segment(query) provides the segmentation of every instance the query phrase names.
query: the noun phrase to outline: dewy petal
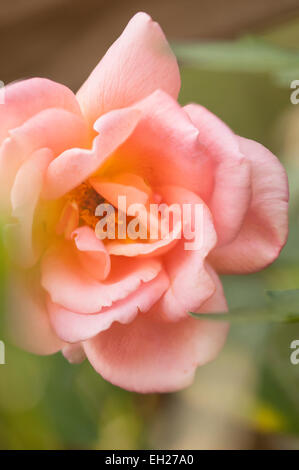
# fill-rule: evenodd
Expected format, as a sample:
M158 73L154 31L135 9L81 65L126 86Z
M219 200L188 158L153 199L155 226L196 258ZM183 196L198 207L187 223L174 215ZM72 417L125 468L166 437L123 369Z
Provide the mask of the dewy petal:
M110 273L111 265L110 257L103 242L96 237L94 230L87 226L81 226L72 233L72 237L78 250L79 259L84 269L95 279L101 281L106 279Z
M50 323L48 314L44 300L42 290L31 285L30 287L14 275L14 277L9 286L8 294L9 315L7 315L7 326L9 334L15 344L22 348L35 354L46 355L56 353L65 345L56 335Z
M215 358L223 346L227 335L228 326L224 323L186 318L177 322L163 322L159 316L150 311L145 314L139 314L132 323L125 325L115 323L107 330L84 342L83 345L88 359L97 372L114 384L128 390L141 393L170 392L178 390L191 384L196 368L207 363ZM216 293L210 301L210 307L215 311L225 311L225 303L220 282L216 285L220 290L220 294Z
M146 13L137 13L130 21L120 37L110 48L78 92L77 97L84 114L91 125L101 115L111 110L128 106L145 97L160 88L165 91L176 99L180 88L180 77L177 62L159 25L151 20Z
M19 126L26 120L42 110L53 107L58 108L62 108L80 116L81 114L80 108L75 96L71 90L60 84L44 78L33 78L9 84L1 91L4 101L0 106L0 143L8 134L9 130Z
M115 302L109 307L103 308L100 313L86 314L80 314L66 309L48 300L48 309L50 314L51 322L58 336L69 342L74 342L83 341L90 338L111 327L114 322L126 324L132 322L137 314L142 314L150 309L161 296L168 287L168 278L164 271L161 271L153 280L143 283L133 292L123 299Z
M113 171L135 173L142 177L151 186L158 186L166 184L176 184L195 192L206 200L211 193L213 181L212 163L199 144L199 132L186 113L173 98L159 90L135 105L133 109L139 109L141 113L141 119L130 137L105 164L100 167L102 177L113 175Z
M212 195L208 203L210 209L213 215L219 245L227 243L233 239L239 231L246 213L249 206L251 194L250 181L250 165L239 149L237 137L219 118L202 106L194 104L183 107L199 130L199 141L206 156L213 162L214 170L214 187Z
M129 109L116 110L106 114L97 121L94 126L99 135L95 137L91 150L79 148L75 148L67 150L57 157L50 165L46 176L45 187L43 196L48 199L54 199L62 196L74 188L85 180L95 172L99 167L129 136L133 131L137 124L140 118L140 112L136 109L127 108Z
M38 249L33 245L32 234L32 227L35 210L38 202L44 179L45 174L48 166L53 157L51 150L46 148L37 150L21 167L18 172L11 192L12 216L17 219L17 223L6 226L5 235L7 245L10 253L14 261L23 267L29 268L36 262L39 255Z
M210 260L218 272L232 274L254 272L260 270L275 260L286 242L288 231L288 185L286 173L279 161L272 153L260 144L254 141L239 137L238 140L241 151L250 163L252 172L251 184L252 188L252 197L251 204L239 234L233 242L225 246L217 248L211 253Z
M52 302L59 304L69 310L80 313L95 313L101 311L102 308L109 307L115 302L125 298L139 287L142 282L148 282L155 278L161 270L161 263L155 259L130 259L118 257L114 257L111 272L107 281L100 282L90 276L87 272L83 271L81 265L74 255L74 247L66 243L61 244L50 248L44 256L42 262L42 285L50 295Z

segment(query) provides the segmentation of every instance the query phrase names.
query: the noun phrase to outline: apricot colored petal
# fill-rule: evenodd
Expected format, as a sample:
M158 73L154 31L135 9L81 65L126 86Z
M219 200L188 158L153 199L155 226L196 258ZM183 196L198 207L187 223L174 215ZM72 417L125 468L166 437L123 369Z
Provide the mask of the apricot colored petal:
M131 136L101 168L102 177L113 175L114 168L118 173L125 172L134 173L142 177L150 187L168 184L173 184L184 187L198 194L205 200L209 197L213 188L213 163L203 150L199 143L199 132L186 113L173 98L159 90L133 106L135 110L139 109L141 113L140 121Z
M250 177L250 164L240 151L237 137L219 118L202 106L195 104L190 104L184 108L199 131L199 142L202 147L203 151L213 164L214 185L212 194L208 204L213 216L219 245L227 243L234 239L240 229L250 203L251 194Z
M260 270L274 261L278 256L287 239L288 229L288 184L286 172L277 158L268 150L260 144L254 141L238 137L240 149L251 165L252 179L251 177L252 193L251 204L240 231L235 240L229 244L215 249L211 254L210 261L218 272L232 274L254 272Z
M46 177L45 188L43 194L46 199L54 199L62 196L80 184L93 174L106 160L129 136L133 131L137 124L140 118L140 113L137 109L125 109L112 111L99 119L95 124L94 128L99 134L94 140L92 149L75 148L67 150L58 156L50 165Z
M83 271L78 259L74 255L74 248L64 242L63 244L51 247L44 256L42 262L42 285L49 294L53 302L58 304L69 310L84 314L100 312L103 307L109 307L115 302L125 298L139 287L142 282L148 282L156 277L161 269L161 263L155 259L131 259L116 257L113 262L111 273L108 280L100 282L90 276L87 272Z
M161 271L153 280L143 283L133 292L124 299L117 301L110 306L101 310L101 312L89 315L76 313L66 309L50 301L48 303L48 308L50 313L52 325L59 337L69 342L83 341L95 336L97 334L110 328L115 321L124 324L132 322L136 315L146 313L160 297L166 289L168 285L168 279L165 272Z
M28 268L35 264L39 255L38 247L34 246L32 238L32 228L35 211L43 185L44 177L48 166L53 157L51 150L44 148L36 151L21 167L18 172L12 189L11 198L12 210L13 208L12 216L17 219L17 223L7 225L5 232L6 243L13 260L19 265Z
M73 92L65 86L50 80L43 78L32 78L12 83L4 87L1 91L2 100L0 107L0 143L8 134L9 130L19 126L32 116L45 109L50 108L62 108L80 116L81 114L80 107Z
M110 48L78 92L77 97L84 114L91 125L101 115L113 109L126 107L147 96L157 89L162 89L176 99L180 88L180 75L176 59L169 46L160 26L156 23L145 13L137 13L130 21L122 34Z
M80 262L84 269L95 279L101 281L106 279L110 272L111 266L110 257L103 242L96 237L94 230L87 226L83 226L78 228L72 233L72 237L78 250L78 254Z
M161 317L150 311L144 314L140 314L128 325L114 323L111 328L84 342L83 345L88 359L97 372L113 384L134 392L144 393L165 392L172 392L186 387L192 383L196 368L209 362L215 358L222 348L227 336L228 326L224 323L188 318L175 322L164 322ZM214 311L222 311L224 307L223 295L221 292L218 304L218 296L214 293L213 306Z

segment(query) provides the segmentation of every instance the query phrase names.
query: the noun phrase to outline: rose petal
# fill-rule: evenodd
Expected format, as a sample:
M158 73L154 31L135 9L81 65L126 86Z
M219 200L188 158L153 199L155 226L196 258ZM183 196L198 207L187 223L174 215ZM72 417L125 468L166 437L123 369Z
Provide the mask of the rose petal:
M169 234L167 238L154 241L132 243L125 243L117 241L111 241L106 244L108 253L111 255L133 257L140 256L144 257L151 256L159 256L163 255L172 249L176 245L181 234L181 224L177 224L173 230Z
M179 186L162 186L154 189L154 193L159 195L161 199L156 206L150 205L146 223L148 234L147 242L126 243L119 241L112 241L107 243L107 249L109 253L113 255L131 256L154 256L163 255L172 249L182 237L184 233L190 233L190 229L194 234L195 214L195 206L199 205L202 210L203 222L206 217L206 222L209 227L212 224L211 217L208 213L208 210L202 200L195 194ZM167 216L163 214L163 207L171 209L172 205L181 210L177 213L178 219L173 222L174 226L170 227L171 217L167 220ZM190 209L190 220L184 220L184 205L188 205ZM168 230L163 238L161 235L161 224L168 222L166 225ZM162 216L160 222L158 216L159 212ZM157 234L161 239L154 240ZM151 224L153 221L153 231Z
M133 292L123 299L115 302L109 307L102 309L101 312L89 315L76 313L66 309L50 301L48 303L48 309L50 313L51 321L54 328L59 337L69 342L73 342L82 341L92 337L103 331L107 330L115 321L124 324L129 323L135 318L137 314L148 311L168 287L168 279L165 272L161 271L153 280L142 284Z
M38 247L33 245L32 234L32 227L34 215L42 187L46 171L49 164L53 157L53 154L50 149L40 149L35 152L21 167L17 173L11 193L12 215L18 222L14 224L7 225L5 232L6 243L12 258L17 264L23 267L28 268L35 264L39 255Z
M147 314L138 315L133 322L128 325L113 324L111 328L84 342L83 345L88 359L97 372L110 382L125 389L141 393L170 392L178 390L191 384L196 368L214 359L224 345L228 329L228 325L224 323L189 318L176 322L165 322L157 315L153 315L150 310ZM212 306L215 311L223 311L224 306L222 289L219 283L221 292L214 297Z
M67 201L64 206L61 213L60 217L56 226L56 235L60 235L64 234L65 238L70 241L73 231L79 226L79 211L78 204L74 201Z
M99 134L94 140L92 150L77 148L67 150L57 157L50 165L46 177L45 188L43 194L44 198L54 199L62 196L80 184L95 172L98 168L129 136L136 126L140 118L140 113L137 109L128 109L112 111L103 116L96 122L94 127Z
M36 114L19 127L12 129L9 133L12 138L18 145L24 159L34 151L42 147L50 148L56 156L65 150L74 147L83 147L87 145L88 132L87 127L82 117L78 116L67 110L55 108L51 108L42 111Z
M95 279L101 281L106 279L110 272L111 266L110 257L106 248L102 241L97 238L94 231L89 227L83 226L76 229L72 234L71 238L73 238L76 246L79 251L78 254L80 262L86 271Z
M142 101L134 105L134 109L139 109L141 113L141 119L129 139L118 149L116 153L101 166L99 174L104 178L113 176L114 172L128 172L138 174L152 187L167 184L173 184L188 188L201 196L204 200L207 199L212 189L213 180L212 163L203 151L198 141L199 135L198 131L184 110L179 106L177 102L163 91L158 90Z
M199 131L199 142L204 150L203 151L206 155L214 164L214 188L212 196L208 203L210 209L212 213L217 234L219 245L227 243L235 237L239 230L249 206L251 194L250 187L250 166L240 151L238 144L237 138L233 133L222 121L209 111L202 106L191 104L184 108Z
M152 21L146 13L137 13L130 21L118 40L114 43L83 85L77 94L77 98L90 125L101 115L111 110L128 106L150 94L159 88L164 90L175 98L177 98L180 86L180 77L176 59L170 48L162 31L158 24Z
M8 132L10 136L5 139L0 149L0 176L1 204L2 208L8 210L10 207L8 200L15 176L18 170L22 164L32 153L40 148L50 148L55 156L67 149L78 146L86 146L88 133L83 118L68 111L62 109L51 108L42 111L33 116L20 126Z
M118 208L118 200L119 196L126 197L126 207L136 203L146 205L148 202L151 195L151 191L142 178L136 175L128 173L120 173L106 180L98 176L89 179L89 182L94 189L105 199L111 203L114 207Z
M286 242L288 231L288 186L287 177L284 169L276 157L266 148L254 141L238 137L241 150L251 164L252 176L251 180L252 188L252 197L251 204L241 229L235 240L226 246L217 248L211 253L210 260L218 272L231 274L255 272L260 270L275 260Z
M111 273L108 280L100 282L93 278L84 271L75 256L71 244L61 243L62 244L50 248L45 255L42 261L42 286L47 290L50 295L52 302L59 304L69 310L82 313L93 313L101 311L102 308L111 306L114 302L125 298L139 287L142 282L148 282L155 278L161 269L161 263L155 259L137 259L133 260L119 257L114 258Z
M23 156L17 144L11 137L4 138L4 140L0 148L0 206L1 212L5 213L10 215L11 209L10 193L13 185L16 174L18 170L23 162Z
M184 230L189 225L192 231L198 238L188 240L181 240L174 249L169 252L165 257L165 268L170 280L170 286L164 295L155 306L155 311L160 311L163 316L171 321L176 320L186 317L188 311L195 311L212 295L215 290L215 284L207 268L205 260L208 255L215 245L217 240L212 218L208 208L199 197L186 189L175 186L165 186L158 189L163 198L168 204L172 204L175 200L181 205L188 204L192 207L198 205L202 210L199 214L199 219L183 220Z
M3 93L3 102L0 107L0 143L8 134L9 130L19 126L26 120L35 114L45 109L54 107L57 108L62 108L80 116L81 114L80 108L75 96L71 90L60 84L50 80L42 78L32 78L10 84L0 91Z

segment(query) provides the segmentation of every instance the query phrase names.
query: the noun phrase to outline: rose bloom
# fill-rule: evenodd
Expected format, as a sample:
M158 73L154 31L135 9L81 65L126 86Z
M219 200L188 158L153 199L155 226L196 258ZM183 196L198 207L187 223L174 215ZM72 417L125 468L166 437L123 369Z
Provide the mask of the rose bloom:
M228 323L194 319L188 312L206 313L227 311L227 304L218 275L251 273L260 270L275 260L286 241L287 229L288 186L285 172L276 157L259 143L237 136L218 118L202 106L193 103L183 107L176 103L181 83L177 62L159 26L146 13L138 13L131 20L120 37L111 47L76 94L64 86L43 78L34 78L13 83L2 90L3 103L0 107L0 183L2 213L6 215L5 239L12 262L8 319L8 327L14 341L22 348L41 355L53 354L60 350L71 363L80 362L86 357L97 372L108 381L126 389L143 393L174 391L190 385L197 367L214 359L225 343ZM126 196L128 204L141 203L148 207L152 203L204 205L203 241L197 250L185 250L185 239L131 240L100 240L95 233L96 222L95 209L103 200L117 207L119 196Z

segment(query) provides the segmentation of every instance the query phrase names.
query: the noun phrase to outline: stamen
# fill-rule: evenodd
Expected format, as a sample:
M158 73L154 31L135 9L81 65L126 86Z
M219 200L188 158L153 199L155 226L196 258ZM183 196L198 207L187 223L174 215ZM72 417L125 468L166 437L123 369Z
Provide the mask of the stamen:
M78 206L79 210L79 221L80 225L88 225L94 229L99 219L95 214L96 207L100 204L104 202L104 198L97 193L88 183L84 182L77 187L73 190L67 194L66 199L71 202L75 202Z

